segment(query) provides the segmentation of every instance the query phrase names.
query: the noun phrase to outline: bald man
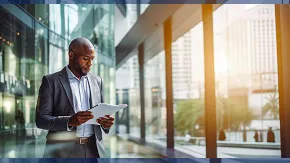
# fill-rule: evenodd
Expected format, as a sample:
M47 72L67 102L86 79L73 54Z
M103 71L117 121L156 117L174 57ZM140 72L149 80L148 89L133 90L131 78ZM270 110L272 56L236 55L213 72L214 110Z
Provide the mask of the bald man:
M93 75L89 73L92 65L92 62L95 57L95 51L91 42L85 38L81 37L75 39L70 43L68 55L69 57L69 64L59 72L53 74L47 75L42 78L42 83L39 90L39 94L36 109L36 124L38 128L49 130L47 137L45 152L43 157L64 158L94 158L105 157L105 149L102 142L102 130L107 134L114 121L114 117L109 115L96 120L99 125L83 124L94 117L91 112L86 110L104 102L103 91L103 83L102 78Z

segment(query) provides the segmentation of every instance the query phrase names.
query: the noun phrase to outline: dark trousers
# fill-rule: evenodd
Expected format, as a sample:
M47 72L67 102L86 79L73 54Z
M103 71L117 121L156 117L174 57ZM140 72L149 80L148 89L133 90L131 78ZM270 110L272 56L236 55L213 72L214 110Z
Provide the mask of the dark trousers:
M47 140L45 149L44 158L99 158L98 150L97 149L95 135L94 135L89 138L91 140L86 144L80 144L78 140L74 140L65 142L61 141L57 141Z

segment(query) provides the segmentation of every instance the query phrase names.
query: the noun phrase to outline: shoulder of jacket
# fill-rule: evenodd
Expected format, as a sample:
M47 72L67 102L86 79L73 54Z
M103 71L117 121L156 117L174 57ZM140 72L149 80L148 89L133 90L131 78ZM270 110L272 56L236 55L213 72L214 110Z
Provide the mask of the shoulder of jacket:
M61 71L59 71L54 73L46 75L44 76L49 80L54 80L55 79L60 75Z

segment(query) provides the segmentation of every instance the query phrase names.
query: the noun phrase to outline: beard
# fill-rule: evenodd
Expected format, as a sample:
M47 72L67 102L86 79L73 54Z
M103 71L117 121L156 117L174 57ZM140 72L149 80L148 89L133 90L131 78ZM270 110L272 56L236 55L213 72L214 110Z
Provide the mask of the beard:
M88 69L84 66L82 66L77 63L75 63L74 66L75 71L81 76L84 76L88 74L89 70L85 70Z
M89 70L85 70L88 68L83 67L82 69L81 67L80 75L83 76L87 75L89 72Z

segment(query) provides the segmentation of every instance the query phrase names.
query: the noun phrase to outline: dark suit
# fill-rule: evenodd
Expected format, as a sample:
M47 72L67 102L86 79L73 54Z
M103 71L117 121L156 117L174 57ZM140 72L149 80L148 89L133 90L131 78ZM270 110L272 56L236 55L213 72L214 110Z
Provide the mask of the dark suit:
M36 108L36 123L37 127L42 129L49 130L47 137L47 146L53 144L50 149L46 147L45 155L48 152L58 154L53 157L75 157L70 155L72 151L75 144L76 134L75 126L72 132L67 131L67 124L70 116L74 114L72 91L70 85L67 73L65 67L61 71L43 77L41 87L40 85L38 100ZM87 74L88 78L91 95L90 102L90 106L94 106L98 104L104 102L103 91L103 82L101 78L97 76L93 76L92 74ZM110 131L98 125L94 125L94 130L97 149L100 157L105 157L105 149L102 142L102 134L101 127L106 134Z

